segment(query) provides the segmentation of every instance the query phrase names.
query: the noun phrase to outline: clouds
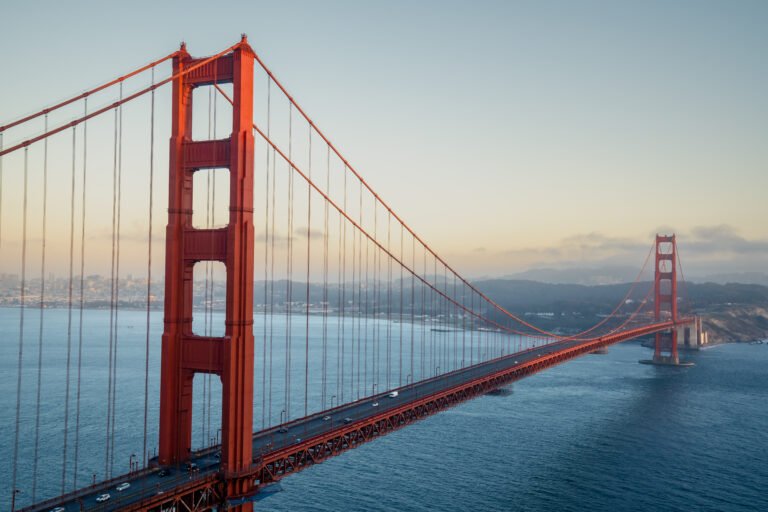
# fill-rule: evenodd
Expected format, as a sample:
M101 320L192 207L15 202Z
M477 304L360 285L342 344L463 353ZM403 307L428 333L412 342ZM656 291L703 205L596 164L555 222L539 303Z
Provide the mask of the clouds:
M653 248L655 233L674 233L675 229L664 227L645 236L629 237L610 236L596 231L569 236L549 246L511 248L498 251L472 249L467 253L455 255L461 266L476 275L502 275L533 268L549 267L565 268L583 266L620 265L639 268L648 252ZM725 272L768 272L768 238L749 239L740 234L738 229L727 224L695 226L689 230L677 231L678 248L684 267L693 274L704 275Z
M638 240L609 236L596 232L574 235L562 239L557 245L546 247L514 249L505 251L501 254L513 262L529 265L538 265L542 264L564 266L576 264L624 261L631 259L644 256L650 246L650 242L642 243Z
M737 229L731 226L723 224L716 226L700 226L692 229L690 235L690 241L681 242L696 255L708 254L713 255L736 255L763 256L768 268L768 239L749 240L740 235Z

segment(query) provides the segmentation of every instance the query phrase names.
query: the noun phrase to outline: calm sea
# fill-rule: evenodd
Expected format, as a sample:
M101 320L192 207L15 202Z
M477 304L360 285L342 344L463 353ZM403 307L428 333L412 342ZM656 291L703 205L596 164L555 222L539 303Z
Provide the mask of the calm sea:
M733 511L768 510L768 345L723 345L686 356L697 364L687 369L659 368L636 364L649 353L635 342L612 347L607 355L590 355L515 383L507 396L483 396L283 480L282 490L258 502L257 509L281 511L393 510L410 511L445 510L596 510ZM114 460L105 460L109 325L109 311L86 311L82 363L78 486L110 469L116 474L126 472L132 452L140 456L143 449L145 317L142 312L121 312L118 324L118 370ZM23 382L18 484L20 504L31 500L35 438L38 445L36 500L61 491L69 314L64 310L45 311L39 432L35 437L39 310L28 310L25 320ZM0 458L0 509L8 510L14 445L19 317L18 310L0 308ZM71 330L69 410L65 488L71 488L75 442L78 318L75 310ZM159 348L162 314L151 314L148 450L153 452L156 438ZM219 387L213 381L212 417L206 418L205 379L195 381L196 403L193 440L198 447L216 436ZM272 424L278 421L286 399L280 374L285 363L284 321L278 320L274 327ZM335 370L337 319L327 320L329 382L325 386L326 399L337 393ZM303 359L299 358L291 366L298 376L289 399L293 417L303 414ZM313 317L310 338L312 364L321 359L322 322ZM255 404L255 424L270 423L269 402ZM294 325L294 350L303 355L305 333L303 323ZM319 377L310 381L310 403L319 402L323 387ZM370 330L380 336L387 331L386 322L371 323ZM257 388L266 376L258 366L256 374ZM390 380L396 383L399 373L392 368ZM428 336L416 327L415 336ZM390 335L400 328L390 325Z

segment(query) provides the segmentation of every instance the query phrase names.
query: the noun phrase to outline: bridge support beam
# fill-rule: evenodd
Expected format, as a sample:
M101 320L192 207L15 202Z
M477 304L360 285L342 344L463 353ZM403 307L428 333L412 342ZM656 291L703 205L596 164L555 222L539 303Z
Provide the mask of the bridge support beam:
M164 333L162 339L159 459L160 465L177 465L189 459L191 451L192 409L192 383L195 373L212 373L220 376L222 384L222 440L221 469L227 497L246 495L253 490L251 480L247 476L252 464L254 339L253 334L253 287L254 267L253 184L254 161L253 114L253 75L254 53L244 36L239 46L231 53L217 58L185 74L184 70L202 61L191 58L183 46L173 61L172 133L170 143L169 203L166 243ZM203 337L192 334L193 266L200 261L220 261L226 265L226 309L224 337ZM229 139L210 141L192 141L192 92L195 87L232 83L234 96L232 133ZM230 181L229 222L225 228L214 230L195 229L192 225L193 174L199 169L228 168Z

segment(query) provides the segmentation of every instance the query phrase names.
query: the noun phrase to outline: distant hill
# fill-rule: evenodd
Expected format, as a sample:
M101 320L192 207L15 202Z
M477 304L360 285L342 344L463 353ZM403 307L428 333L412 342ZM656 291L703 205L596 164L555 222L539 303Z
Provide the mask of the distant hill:
M537 281L542 283L559 284L574 284L593 285L618 284L634 281L637 276L638 269L630 266L612 265L608 265L600 267L546 268L535 268L501 277L505 279L528 281ZM716 283L721 284L734 283L768 285L768 274L764 272L729 272L731 273L705 274L687 276L689 281L697 283Z
M584 267L565 268L561 269L553 268L536 268L505 276L501 279L536 281L543 283L560 284L598 285L615 284L634 281L639 269L626 266L605 266L600 268Z
M694 277L692 280L696 282L709 282L721 284L733 283L756 284L768 286L768 274L761 272L741 272L737 273L724 273L714 274L698 277Z
M502 279L486 279L473 282L477 287L506 309L519 316L535 318L534 324L546 329L562 328L567 329L580 329L593 325L601 315L609 314L626 295L630 288L630 283L603 285L555 284L524 280ZM762 318L760 311L768 311L768 287L752 284L685 283L680 285L679 292L682 311L718 317L734 311L757 311L749 321L750 327L742 333L732 333L734 339L754 340L757 332L768 338L768 317ZM633 294L635 300L642 299L653 286L652 282L640 282Z

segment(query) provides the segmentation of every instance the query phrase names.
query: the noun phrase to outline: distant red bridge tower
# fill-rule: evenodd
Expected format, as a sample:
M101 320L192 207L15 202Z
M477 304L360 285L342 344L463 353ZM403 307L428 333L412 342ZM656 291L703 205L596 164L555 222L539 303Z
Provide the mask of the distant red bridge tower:
M675 235L660 235L656 234L654 294L655 320L658 322L667 320L678 321L677 293L677 272L676 265L677 261L676 242ZM662 364L679 364L677 341L678 335L677 328L666 331L655 333L655 344L653 361Z

